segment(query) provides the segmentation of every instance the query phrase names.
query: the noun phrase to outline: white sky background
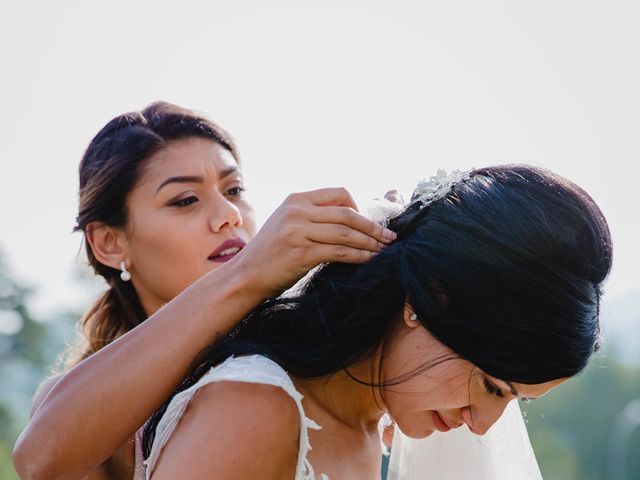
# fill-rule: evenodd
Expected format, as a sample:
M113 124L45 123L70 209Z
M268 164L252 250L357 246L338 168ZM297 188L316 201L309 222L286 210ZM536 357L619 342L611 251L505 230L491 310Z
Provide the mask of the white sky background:
M172 8L158 2L11 2L0 7L0 245L17 276L37 288L34 307L41 313L85 305L90 295L76 279L81 236L71 233L77 208L77 163L90 140L111 117L161 99L205 112L236 136L243 157L249 195L262 222L289 192L325 186L346 185L360 200L377 196L394 187L407 194L421 177L429 177L439 168L459 169L496 163L525 162L545 166L575 181L592 195L604 211L612 228L616 260L607 295L618 295L640 287L640 226L637 195L640 182L640 1L414 1L274 1L172 2Z

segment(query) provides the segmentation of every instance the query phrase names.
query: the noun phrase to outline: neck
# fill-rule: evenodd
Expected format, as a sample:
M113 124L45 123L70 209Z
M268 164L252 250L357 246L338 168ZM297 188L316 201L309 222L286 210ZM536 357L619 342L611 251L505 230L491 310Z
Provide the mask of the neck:
M368 385L379 382L378 369L380 360L378 353L373 358L349 367L346 371L342 370L328 376L320 378L294 378L294 382L304 396L309 397L330 415L342 423L354 429L370 431L377 428L378 422L386 410L378 389L380 388ZM354 378L362 382L357 382Z

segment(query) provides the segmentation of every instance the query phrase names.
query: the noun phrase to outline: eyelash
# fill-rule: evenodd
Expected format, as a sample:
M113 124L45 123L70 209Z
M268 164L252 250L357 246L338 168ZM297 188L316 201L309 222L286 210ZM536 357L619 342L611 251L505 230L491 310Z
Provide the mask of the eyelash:
M228 190L226 194L239 197L247 190L243 187L239 186L235 187L234 187ZM229 192L233 191L236 190L239 192L235 193L231 193Z
M504 398L504 394L501 389L500 389L491 383L489 382L487 378L483 379L485 389L486 389L488 393L495 395L500 398Z
M194 196L190 196L183 199L177 201L171 204L171 205L176 207L183 208L193 204L200 200ZM238 187L234 187L228 190L224 195L229 195L235 197L240 197L247 190L243 187ZM235 191L235 193L231 193Z
M183 199L176 201L170 205L182 208L186 207L198 201L199 201L197 197L193 196L190 196ZM185 202L190 201L187 203Z
M484 378L483 380L485 388L488 393L496 395L500 398L504 398L504 392L496 386L489 382L487 378ZM536 398L523 397L519 399L523 404L528 404Z

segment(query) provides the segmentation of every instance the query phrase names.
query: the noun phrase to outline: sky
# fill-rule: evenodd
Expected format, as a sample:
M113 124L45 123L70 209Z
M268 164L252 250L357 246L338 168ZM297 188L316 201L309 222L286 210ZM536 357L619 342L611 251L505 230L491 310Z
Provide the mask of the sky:
M0 248L17 279L34 288L33 307L39 315L85 306L99 286L85 287L81 235L72 233L77 206L77 164L90 140L112 117L161 99L204 112L236 137L242 155L249 196L262 222L289 193L327 186L346 186L360 203L395 188L408 195L419 179L433 175L437 169L464 169L502 163L528 163L547 167L583 186L603 209L613 234L615 262L606 290L608 296L620 296L640 288L640 225L637 200L640 148L640 1L463 1L273 1L187 2L11 2L0 7L0 234Z

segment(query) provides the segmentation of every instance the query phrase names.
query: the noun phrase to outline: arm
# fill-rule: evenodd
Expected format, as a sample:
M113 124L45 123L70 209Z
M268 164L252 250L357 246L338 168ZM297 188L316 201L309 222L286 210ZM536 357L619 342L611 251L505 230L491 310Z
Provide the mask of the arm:
M237 382L216 382L203 387L195 396L166 445L152 474L153 480L159 480L180 478L189 480L217 478L224 479L271 479L294 478L298 452L300 427L298 410L292 398L279 387Z
M36 411L47 395L50 391L58 382L65 374L61 373L52 376L43 381L37 389L32 402L31 416L33 416Z
M382 228L358 214L349 194L342 189L324 189L290 196L269 219L251 243L233 260L204 276L140 325L73 368L52 388L17 441L13 455L16 470L24 479L78 479L99 466L142 425L166 399L188 372L192 359L218 336L231 328L263 300L279 293L299 279L318 263L329 261L365 262L384 240Z

